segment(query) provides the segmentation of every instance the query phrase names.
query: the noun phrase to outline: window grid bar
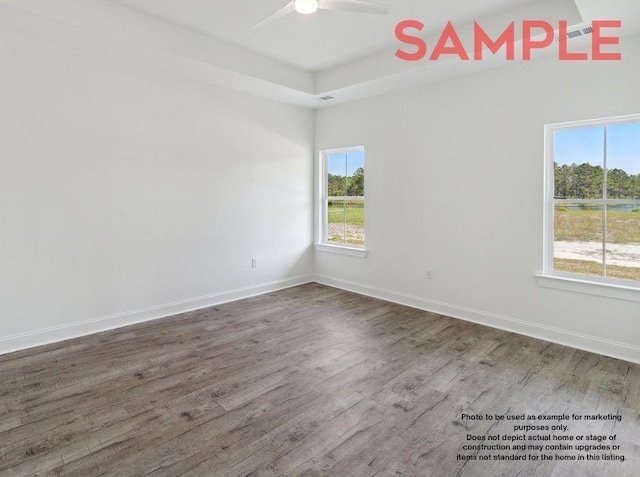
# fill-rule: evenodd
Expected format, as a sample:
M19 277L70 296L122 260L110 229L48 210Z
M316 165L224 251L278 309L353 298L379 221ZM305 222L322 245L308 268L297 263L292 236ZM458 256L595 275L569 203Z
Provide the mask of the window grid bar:
M606 248L607 238L607 210L608 206L605 204L602 211L602 251L603 255L602 260L602 274L606 279L607 275ZM608 165L607 161L608 157L608 148L607 144L608 140L608 126L605 124L604 131L603 160L604 160L603 168L603 199L606 201L608 197L608 190L607 179Z
M348 168L348 154L346 151L344 154L345 172L344 191L344 195L347 196L347 190ZM347 209L346 204L343 204L343 240L343 244L346 245L346 231L347 213Z
M364 196L328 196L329 201L330 200L343 200L360 201L364 201Z
M553 201L554 204L577 204L575 205L583 204L606 205L640 205L640 200L624 199L562 199L554 198Z
M326 152L322 154L322 193L323 197L322 204L321 230L321 234L320 241L324 243L328 242L328 163L327 154Z

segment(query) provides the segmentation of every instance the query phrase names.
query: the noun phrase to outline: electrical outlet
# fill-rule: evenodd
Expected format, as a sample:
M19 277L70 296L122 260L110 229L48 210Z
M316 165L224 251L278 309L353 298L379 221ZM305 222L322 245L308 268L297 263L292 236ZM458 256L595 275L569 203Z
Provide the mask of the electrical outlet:
M257 258L253 258L252 261L252 268L257 268L258 266L258 260Z
M435 270L433 269L426 269L426 273L425 275L426 279L433 279L435 274Z

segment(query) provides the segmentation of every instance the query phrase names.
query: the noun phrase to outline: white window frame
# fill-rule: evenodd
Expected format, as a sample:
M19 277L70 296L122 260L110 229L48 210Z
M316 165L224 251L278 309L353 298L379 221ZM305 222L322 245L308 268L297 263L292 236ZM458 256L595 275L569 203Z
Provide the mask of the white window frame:
M624 124L640 122L640 114L633 115L545 125L544 197L544 243L543 252L544 260L542 273L537 275L540 286L640 302L640 281L620 279L603 276L592 276L554 270L554 205L565 203L575 204L580 203L600 205L613 205L628 204L640 206L640 200L629 200L607 199L605 193L603 199L554 199L555 186L554 167L554 132L565 129L573 129ZM607 138L605 129L605 135L604 166L605 170L604 179L606 184L607 159L606 154ZM606 262L606 253L604 253L603 262L603 269ZM604 229L606 225L606 219L603 224ZM603 246L607 243L605 238Z
M328 242L328 165L327 156L334 154L346 153L356 151L361 151L365 153L365 166L367 161L365 147L361 145L339 148L322 150L319 154L319 182L318 212L319 220L316 246L316 250L322 252L333 253L363 258L367 256L368 251L366 247L366 218L365 221L365 244L361 247L350 245L332 243ZM348 200L355 199L363 201L366 215L366 202L365 197L351 197L343 196L342 199ZM366 190L366 173L365 175L365 192Z

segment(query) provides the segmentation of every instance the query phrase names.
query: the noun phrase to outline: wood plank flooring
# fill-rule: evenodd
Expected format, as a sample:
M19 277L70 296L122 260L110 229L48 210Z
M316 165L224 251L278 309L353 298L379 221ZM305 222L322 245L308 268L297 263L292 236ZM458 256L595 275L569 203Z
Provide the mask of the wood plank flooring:
M60 343L0 356L0 476L9 476L325 476L636 476L640 459L640 366L314 284L310 284L228 304ZM462 414L610 414L622 416L622 421L572 422L570 432L614 435L627 461L457 461L457 454L481 456L482 452L461 452L468 435L512 435L514 422L463 419Z

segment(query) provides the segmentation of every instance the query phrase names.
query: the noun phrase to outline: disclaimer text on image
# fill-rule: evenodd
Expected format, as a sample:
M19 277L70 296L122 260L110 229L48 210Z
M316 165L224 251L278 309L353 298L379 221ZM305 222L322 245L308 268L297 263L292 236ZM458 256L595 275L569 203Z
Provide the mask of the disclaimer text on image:
M493 461L500 462L521 461L600 462L623 463L627 459L615 433L603 433L600 427L592 424L612 423L615 425L623 422L622 415L593 413L578 414L574 413L548 414L470 414L462 413L460 421L488 421L494 424L502 423L502 430L495 429L493 424L487 433L468 433L455 458L459 461Z

